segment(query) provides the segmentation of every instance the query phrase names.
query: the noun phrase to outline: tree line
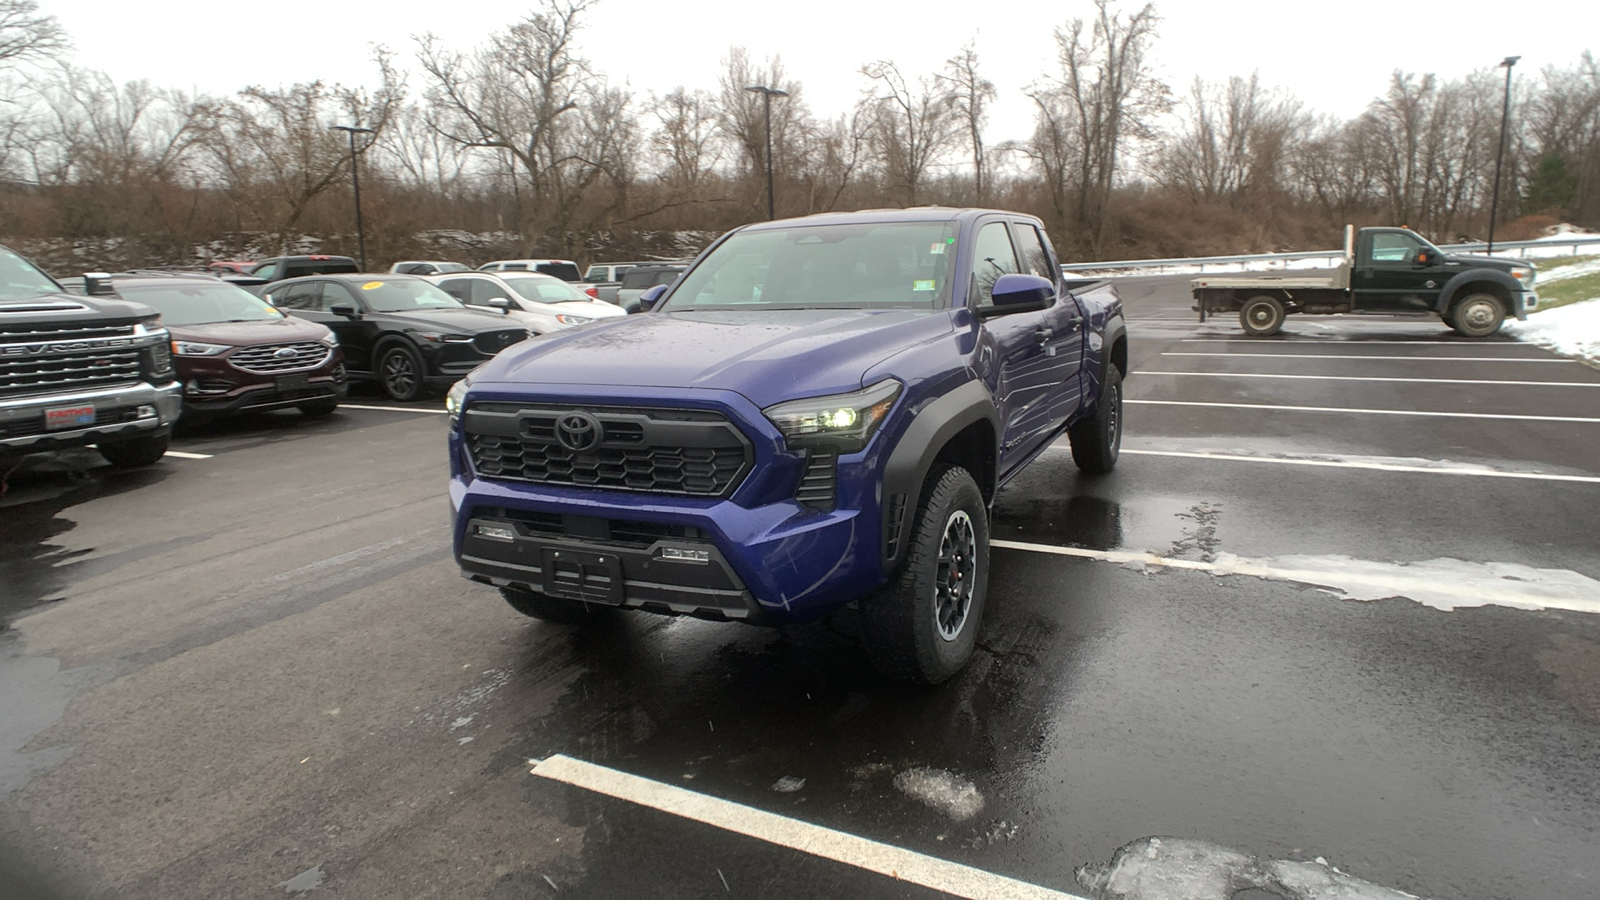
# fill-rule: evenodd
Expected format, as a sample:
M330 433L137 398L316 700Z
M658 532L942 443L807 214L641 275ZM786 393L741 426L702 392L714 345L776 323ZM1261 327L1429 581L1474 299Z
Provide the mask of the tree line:
M1056 62L1025 89L1034 111L1031 133L986 144L989 112L998 95L973 45L957 47L938 72L906 72L889 59L861 63L859 102L832 117L808 106L801 81L776 57L758 61L739 46L727 50L717 84L638 92L618 88L583 55L579 36L593 0L548 0L475 47L453 47L425 33L407 55L379 46L372 56L373 88L313 80L216 96L112 78L69 61L70 37L31 0L0 0L0 234L10 241L91 241L117 265L177 263L210 256L353 248L349 135L329 125L360 126L356 147L371 262L444 254L470 261L504 255L548 255L587 260L690 253L718 232L765 216L768 133L760 85L787 95L771 99L771 158L778 215L919 204L999 206L1040 215L1067 260L1194 255L1330 246L1343 223L1406 224L1442 242L1484 236L1501 127L1503 72L1489 67L1450 79L1398 70L1362 114L1347 120L1320 114L1248 73L1169 86L1153 70L1161 20L1154 4L1126 8L1105 0L1055 29ZM1504 157L1498 234L1506 239L1558 221L1600 227L1600 64L1588 51L1572 66L1550 66L1516 80Z

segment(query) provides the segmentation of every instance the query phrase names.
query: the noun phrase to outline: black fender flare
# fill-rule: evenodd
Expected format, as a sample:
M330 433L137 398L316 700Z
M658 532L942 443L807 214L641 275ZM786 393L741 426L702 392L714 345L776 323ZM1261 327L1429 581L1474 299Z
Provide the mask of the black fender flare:
M998 459L998 443L1001 433L999 412L986 386L981 381L971 380L934 399L918 410L890 453L884 467L879 499L882 522L880 541L886 574L903 558L907 535L905 531L906 516L914 513L923 485L940 451L958 433L978 422L988 422L996 445L990 448L991 472L971 472L987 499L992 499L995 488L994 462Z
M1443 314L1447 312L1461 290L1468 284L1487 282L1494 283L1506 289L1512 308L1507 308L1506 313L1516 313L1521 309L1520 295L1524 290L1523 286L1508 273L1497 269L1475 268L1457 274L1450 279L1441 290L1436 306L1436 312Z
M1097 370L1099 379L1095 396L1098 398L1098 385L1104 385L1107 367L1111 362L1112 354L1118 340L1127 341L1127 328L1123 316L1119 312L1107 320L1104 332L1102 345L1100 349ZM1125 368L1121 374L1126 378L1130 373Z

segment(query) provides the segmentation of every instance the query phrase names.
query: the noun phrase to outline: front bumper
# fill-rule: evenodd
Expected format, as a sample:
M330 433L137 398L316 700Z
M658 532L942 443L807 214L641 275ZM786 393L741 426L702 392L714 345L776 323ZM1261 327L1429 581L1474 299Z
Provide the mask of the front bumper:
M1541 301L1535 291L1524 291L1514 298L1513 307L1513 315L1520 321L1525 321L1528 313L1536 311Z
M29 396L0 401L0 450L24 453L42 452L102 442L166 434L182 410L181 385L175 381L164 385L153 385L142 382L119 387L97 389L67 394ZM93 405L95 410L95 424L73 429L47 430L45 423L45 409Z

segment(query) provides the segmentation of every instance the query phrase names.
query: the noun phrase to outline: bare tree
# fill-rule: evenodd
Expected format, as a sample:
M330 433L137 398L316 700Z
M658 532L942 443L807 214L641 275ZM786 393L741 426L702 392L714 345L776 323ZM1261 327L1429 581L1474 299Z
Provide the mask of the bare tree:
M1575 221L1588 225L1600 224L1600 62L1587 50L1571 69L1545 68L1530 102L1521 105L1530 154L1529 166L1537 180L1528 187L1534 212L1552 209L1570 214Z
M738 157L745 183L745 199L753 216L760 207L764 196L761 180L765 173L767 138L767 112L762 95L746 90L753 86L764 86L788 94L771 102L770 125L772 130L773 166L776 178L780 185L801 166L806 150L810 122L800 83L787 77L780 57L769 58L764 65L756 65L743 47L733 47L730 51L719 79L717 102L719 129Z
M69 42L66 33L54 16L39 15L36 0L0 0L0 65L29 61L38 61L52 58L69 48Z
M1151 169L1159 183L1197 200L1238 199L1248 193L1268 192L1281 184L1287 147L1301 126L1298 104L1263 88L1254 72L1249 78L1231 77L1225 85L1210 85L1197 77L1191 86L1184 123L1155 154Z
M997 98L996 85L981 76L978 70L978 57L973 44L969 43L955 56L946 61L945 70L939 77L945 82L955 117L970 143L973 165L975 203L979 206L986 206L986 157L982 134L987 119L988 105Z
M692 91L681 86L652 101L652 110L659 127L651 134L650 145L665 163L660 174L661 180L685 198L694 197L722 156L717 143L720 135L717 112L711 94L700 90Z
M949 148L956 134L954 127L954 106L950 95L938 77L921 77L913 84L908 82L893 62L879 61L864 66L861 71L872 83L864 99L871 145L883 167L886 181L908 207L917 204L918 192L930 169Z
M1112 0L1095 0L1096 13L1091 23L1078 18L1055 30L1060 73L1051 86L1054 104L1074 118L1073 129L1084 146L1073 180L1076 199L1074 223L1078 235L1097 256L1104 245L1111 194L1124 148L1129 141L1154 137L1154 118L1170 108L1169 91L1149 66L1148 55L1160 20L1150 2L1128 17L1112 7Z

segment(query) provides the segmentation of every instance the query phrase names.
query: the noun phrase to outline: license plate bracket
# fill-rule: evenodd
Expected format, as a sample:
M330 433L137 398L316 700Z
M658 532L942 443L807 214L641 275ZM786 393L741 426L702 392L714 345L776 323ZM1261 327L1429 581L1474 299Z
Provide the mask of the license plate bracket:
M49 408L44 410L46 431L54 431L88 427L95 423L96 411L94 404L82 404L77 406Z
M542 553L543 592L549 596L611 606L622 606L625 596L620 558L612 554L548 547Z
M280 391L302 389L309 386L309 374L298 374L280 375L275 378L275 388Z

